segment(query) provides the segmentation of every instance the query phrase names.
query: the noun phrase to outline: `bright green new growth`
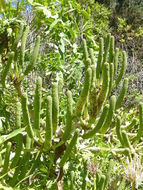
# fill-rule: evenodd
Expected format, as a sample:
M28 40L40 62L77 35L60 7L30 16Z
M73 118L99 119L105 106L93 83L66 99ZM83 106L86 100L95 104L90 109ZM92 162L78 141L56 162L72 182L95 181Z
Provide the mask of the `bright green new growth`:
M64 142L65 141L70 137L72 128L72 113L73 115L72 110L72 104L73 100L72 99L72 95L71 91L68 91L67 94L67 107L66 120L66 124L63 136L62 138Z
M103 126L101 130L102 133L106 133L106 132L109 128L112 121L113 116L115 109L116 101L116 97L114 96L112 96L110 100L110 105L108 113L105 121Z
M13 60L14 56L14 52L10 52L8 55L8 60L6 65L2 73L1 80L1 81L3 88L5 87L5 83L6 77L7 76L11 66L11 64Z
M47 100L47 104L46 119L46 126L45 141L44 148L45 150L49 150L52 144L53 129L52 122L52 97L50 96L48 96Z
M136 140L138 140L139 141L143 135L143 103L140 103L139 106L139 128L137 133Z
M2 174L3 175L4 175L8 172L9 162L10 156L10 152L12 144L11 142L8 142L6 148L5 158L4 163Z
M110 41L109 55L109 63L113 63L114 53L114 42L115 44L114 40L115 42L114 36L111 36Z
M34 66L36 63L39 51L40 41L40 36L38 36L36 40L35 44L31 57L30 62L26 69L24 73L24 75L28 75L30 72L34 67Z
M42 80L39 76L36 83L36 86L34 100L34 121L33 125L34 129L36 129L40 130L40 117L41 105L42 91Z
M110 42L111 34L109 33L106 38L105 42L105 46L104 51L103 61L102 65L104 66L105 63L108 62L108 55L110 44Z
M101 109L103 104L106 99L108 93L109 87L109 64L105 63L103 67L103 81L100 93L97 102L98 100L98 108L97 115L99 113Z
M34 138L34 134L33 130L31 126L30 118L28 109L27 100L27 95L28 94L24 93L21 98L21 102L23 115L23 119L24 125L26 128L27 133L30 138Z
M97 65L96 69L96 73L97 79L99 79L102 66L103 56L103 38L100 38L99 45L99 51Z
M95 65L96 61L95 63L95 58L93 49L91 48L90 47L89 51L91 59L91 64L94 65Z
M125 72L127 62L127 58L126 53L124 50L122 53L122 57L123 59L121 69L119 74L115 82L116 84L116 86L118 86Z
M87 60L89 56L88 55L87 44L85 39L83 39L83 43L84 55L85 60ZM85 67L85 69L86 69L86 68Z
M128 85L128 78L125 78L123 84L122 88L116 102L116 109L120 108L122 102L125 95L127 91Z
M70 145L69 143L62 158L61 159L60 163L60 167L63 167L65 163L70 155L70 153L72 149L75 145L77 141L77 139L79 135L79 131L77 130L76 130L72 139L70 143Z
M27 26L22 36L21 43L20 56L20 65L23 65L24 61L25 51L26 43L29 31L29 26ZM19 38L19 40L20 40L20 39Z
M76 116L80 117L82 114L84 110L84 107L86 103L87 97L89 93L91 82L91 77L92 73L91 68L88 68L86 72L85 77L84 86L82 90L76 105L76 112L75 110Z
M103 124L105 120L109 109L109 105L108 104L104 106L103 111L95 127L91 130L83 135L84 140L85 139L93 137L102 127Z
M59 103L58 88L58 83L54 82L56 83L53 83L52 88L52 117L53 131L54 136L56 133L56 132L58 125L59 111Z
M115 78L117 70L118 62L119 52L119 48L116 48L115 50L113 62L114 64L114 78Z
M124 143L121 130L120 125L121 127L121 120L119 116L117 117L116 126L116 131L117 137L119 140L122 146L124 146Z

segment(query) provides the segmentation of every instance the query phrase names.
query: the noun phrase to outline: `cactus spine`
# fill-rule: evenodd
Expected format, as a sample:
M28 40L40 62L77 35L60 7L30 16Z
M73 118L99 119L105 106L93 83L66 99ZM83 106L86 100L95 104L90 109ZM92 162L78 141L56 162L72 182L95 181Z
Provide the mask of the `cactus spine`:
M89 91L91 83L91 77L92 73L91 68L88 68L85 75L84 87L83 88L77 103L76 106L76 111L75 111L77 116L80 117L82 115L84 108L84 107L86 103L87 98Z
M49 150L52 144L53 129L52 122L52 97L50 96L48 96L47 100L47 104L46 119L46 131L45 138L45 142L44 146L45 150Z
M65 131L62 138L63 140L64 141L65 141L70 137L72 128L72 113L73 115L72 110L72 95L71 91L68 91L67 94L67 107L66 122Z
M24 73L24 75L28 75L30 72L34 67L34 66L36 63L39 51L40 41L40 36L38 36L36 40L35 44L31 57L30 62L26 69Z
M62 158L61 159L60 163L60 167L63 167L65 163L70 155L70 153L72 149L75 145L77 141L77 139L79 135L79 131L77 130L76 130L72 139L70 143L67 147L67 149L66 149L64 154Z
M55 135L58 125L59 111L59 103L58 88L58 83L55 82L52 86L52 116L53 130L53 134Z
M36 83L36 87L34 101L34 121L33 125L34 129L36 129L40 130L40 117L41 105L42 91L42 80L39 76Z
M120 107L124 97L127 91L128 85L128 79L126 78L125 77L122 88L116 102L116 109L118 109Z
M23 115L23 119L24 125L26 128L27 133L30 138L34 138L34 133L31 125L29 113L28 109L27 100L27 95L24 93L21 98L22 109Z
M12 52L8 54L8 60L6 65L4 69L1 77L1 81L3 88L5 87L5 83L6 77L7 76L11 66L11 64L13 60L14 56L14 52Z

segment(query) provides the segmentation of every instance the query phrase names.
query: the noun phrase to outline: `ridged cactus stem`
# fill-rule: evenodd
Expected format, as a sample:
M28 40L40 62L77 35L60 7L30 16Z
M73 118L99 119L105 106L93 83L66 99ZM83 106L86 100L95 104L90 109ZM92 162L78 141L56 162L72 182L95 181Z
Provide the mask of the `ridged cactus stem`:
M75 115L79 117L83 114L85 104L86 104L87 97L89 93L91 82L92 72L91 68L88 68L86 72L85 77L84 86L82 90L76 105Z
M40 42L40 36L38 36L36 40L35 44L31 57L30 62L26 69L24 73L24 75L27 75L31 72L35 65L38 57Z
M115 39L114 41L114 36L111 36L110 41L109 55L109 64L112 63L113 63L114 53L114 45L115 41L114 43Z
M101 132L103 133L107 133L105 132L109 129L111 122L112 124L112 119L114 114L116 102L116 97L114 96L112 96L110 100L110 105L108 113L106 119L102 128L101 127Z
M72 113L73 115L72 106L73 100L72 99L72 95L71 91L68 91L67 94L67 107L66 120L66 124L64 133L62 138L64 142L70 137L72 128Z
M97 79L99 79L102 66L103 58L103 45L104 41L103 43L103 38L100 38L99 45L99 51L97 65L96 69L96 73Z
M127 63L127 58L126 53L124 50L122 53L122 57L123 61L122 59L122 64L119 75L118 76L115 82L116 86L118 86L125 72L126 67Z
M95 62L96 64L95 59L94 52L92 48L90 48L89 51L91 59L91 65L94 65L95 67Z
M46 119L46 126L45 141L44 148L45 150L49 150L52 144L53 129L52 120L52 97L50 96L48 96L47 100L47 104Z
M104 190L107 186L108 188L108 184L110 180L112 171L114 167L114 161L111 159L109 163L109 166L107 170L105 183L104 186Z
M106 99L109 89L109 80L110 82L109 75L109 64L105 63L104 65L103 72L103 80L102 85L98 99L98 109L96 114L98 114L100 111L102 107L104 102Z
M27 26L22 36L21 42L20 55L20 65L22 66L24 62L25 51L26 43L29 31L29 26Z
M139 141L143 135L143 103L140 103L139 106L139 128L137 133L136 140L138 140Z
M1 81L3 88L5 87L5 83L6 77L7 76L11 66L11 64L13 60L14 56L14 52L10 52L8 55L8 60L6 65L2 73L1 77Z
M31 125L29 113L27 102L27 94L24 93L21 98L22 109L23 115L23 119L24 125L26 128L27 133L30 138L34 138L34 133Z
M120 108L122 102L125 95L127 91L128 85L128 78L125 78L123 84L122 88L116 102L116 110Z
M95 127L96 128L94 128L88 132L83 135L84 140L85 139L93 137L101 128L105 120L109 109L109 105L105 105L105 106L101 115Z
M40 130L40 117L41 105L42 91L42 80L39 76L36 83L36 86L34 100L34 121L33 125L34 129Z
M84 170L83 173L83 179L81 189L83 190L87 190L87 183L86 179L88 175L87 162L85 159L83 162L83 167L84 165L83 170Z
M63 167L70 155L72 149L76 144L79 134L79 132L80 131L76 130L73 137L72 138L70 144L68 144L67 149L66 149L64 154L62 158L61 159L60 163L60 167Z
M124 141L122 136L121 127L120 128L121 124L121 120L119 116L117 117L116 126L116 131L117 137L119 140L122 146L124 147Z
M16 116L15 129L17 129L21 128L21 103L19 102L17 102L16 107Z
M53 83L52 88L52 117L53 129L53 133L55 136L57 128L58 127L59 115L59 103L58 88L58 83L54 82L56 83Z
M10 154L12 143L10 142L8 142L6 147L6 151L5 155L4 164L3 168L2 175L5 175L8 171L9 164Z
M118 64L119 52L119 48L116 48L115 50L113 62L114 66L114 78L115 78L117 70Z
M91 59L89 57L86 61L85 59L85 72L91 65Z

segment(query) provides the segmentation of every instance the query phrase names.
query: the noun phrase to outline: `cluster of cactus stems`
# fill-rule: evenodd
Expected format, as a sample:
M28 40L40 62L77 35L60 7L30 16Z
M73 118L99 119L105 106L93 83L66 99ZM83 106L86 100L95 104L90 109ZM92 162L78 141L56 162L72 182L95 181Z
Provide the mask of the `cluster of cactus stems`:
M99 42L99 53L96 61L93 48L89 50L85 40L83 40L85 70L85 77L83 87L75 105L73 107L72 92L68 90L66 94L67 102L67 107L64 127L59 126L59 94L60 85L57 81L52 84L51 92L47 99L45 124L45 128L41 127L40 118L40 114L42 107L42 79L38 77L36 85L33 107L34 109L34 117L31 117L28 107L28 99L27 94L22 92L19 85L24 77L32 71L37 60L40 41L40 37L38 36L28 65L27 65L25 70L24 62L26 43L29 30L28 25L24 30L24 26L22 25L18 34L17 35L12 48L12 52L8 56L8 60L6 65L2 72L1 79L2 86L5 87L5 83L7 75L10 74L12 81L13 81L19 96L20 102L17 103L16 110L16 114L15 129L25 128L26 138L24 133L17 134L7 141L5 154L0 152L0 158L4 158L4 161L0 165L2 169L2 177L9 185L14 187L20 181L31 174L37 167L35 163L40 159L41 152L49 155L53 150L56 154L53 163L58 165L60 173L57 180L60 180L63 167L69 158L71 152L75 146L79 135L85 139L91 138L98 134L104 135L109 129L116 131L117 142L120 142L120 147L116 149L116 152L126 154L130 159L132 151L139 151L135 147L143 135L143 104L139 104L139 127L137 135L134 137L128 137L126 129L122 130L121 125L121 120L119 117L115 117L117 111L120 107L128 86L128 78L122 79L124 75L127 62L126 54L124 51L120 53L119 49L114 47L114 37L109 33L105 39L101 38ZM100 175L97 172L95 189L104 190L109 180L109 176ZM15 157L10 158L10 155L13 151L12 147L14 141L16 145ZM114 94L114 90L120 86L121 81L123 81L117 98ZM37 154L31 154L32 147L38 147ZM134 119L133 122L126 128L131 128L137 123ZM17 47L17 46L20 39L21 41L20 52ZM31 158L34 159L31 166L30 162ZM57 132L60 127L61 133ZM79 134L79 128L82 132ZM116 123L112 121L116 119ZM59 139L58 142L54 139ZM62 149L59 154L59 149Z

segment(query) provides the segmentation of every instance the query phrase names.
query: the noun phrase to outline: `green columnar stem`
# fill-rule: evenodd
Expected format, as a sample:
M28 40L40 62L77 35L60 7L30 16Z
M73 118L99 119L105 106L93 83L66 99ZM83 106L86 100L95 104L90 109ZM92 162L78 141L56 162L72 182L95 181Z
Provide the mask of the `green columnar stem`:
M99 45L99 51L97 65L96 69L96 73L97 79L99 79L102 66L103 56L103 45L104 41L103 43L103 38L100 38Z
M116 109L119 109L120 107L124 97L127 91L128 85L128 79L126 78L125 77L122 88L116 102Z
M108 113L105 121L103 126L101 130L102 133L106 133L106 132L109 128L112 121L113 116L115 109L116 101L116 97L114 96L112 96L110 100L110 105Z
M114 65L114 78L115 78L117 70L118 62L119 52L119 48L116 48L114 55L113 63Z
M42 80L39 76L36 83L36 86L34 100L34 121L33 125L34 129L40 130L40 116L41 106L42 92Z
M83 43L84 55L85 60L87 60L89 56L88 53L87 44L85 39L83 39Z
M82 114L84 110L84 107L86 103L87 97L88 96L91 84L91 80L92 74L91 68L88 68L86 72L85 77L84 86L82 90L76 105L76 110L75 112L76 116L80 117Z
M111 34L109 33L106 38L105 45L104 54L103 61L102 65L104 66L105 63L108 62L108 55L110 44L110 42Z
M105 63L103 67L103 81L100 93L98 99L98 108L97 115L99 113L101 109L103 104L106 99L108 93L109 87L109 64Z
M105 105L105 106L101 115L95 127L96 128L94 128L88 132L83 135L84 140L85 139L93 137L101 128L106 118L108 110L109 110L109 105Z
M54 136L56 133L57 128L58 126L59 112L59 103L58 88L58 83L53 83L52 88L52 117L53 131Z
M3 168L2 175L4 175L8 172L9 162L10 156L10 152L12 144L11 142L8 142L6 147L6 151L5 155L4 164Z
M67 94L67 107L66 120L66 124L65 131L62 138L63 140L64 141L65 141L70 137L72 128L72 113L73 115L72 110L72 104L73 100L72 99L72 95L71 91L68 91Z
M120 117L117 117L116 128L116 133L119 140L122 146L124 147L124 143L121 130L120 125L121 127L121 121Z
M114 53L114 43L115 39L114 41L114 36L111 36L110 41L109 55L109 64L112 63L113 63Z
M139 128L137 133L136 140L138 140L139 141L143 135L143 103L140 103L139 106Z
M122 55L123 59L121 69L119 74L115 82L116 84L116 86L118 86L125 72L127 62L127 58L125 50L124 52L123 50Z
M20 65L22 66L24 62L25 51L26 43L29 31L29 26L27 26L24 32L21 40L21 44L20 55Z
M95 65L96 61L95 63L95 58L93 49L91 48L90 47L89 51L91 59L91 65Z
M46 131L45 138L45 142L44 146L45 150L49 150L52 144L53 129L52 122L52 97L50 96L48 96L47 100L47 104L46 119Z
M35 44L31 57L30 62L26 69L24 73L24 75L28 75L32 70L34 67L34 66L36 63L39 51L40 41L40 36L38 36L36 40Z
M114 64L112 62L110 65L110 77L109 88L108 97L111 93L113 84L114 76Z
M24 93L21 98L22 109L23 115L23 119L24 125L26 128L27 133L30 138L34 138L34 134L33 130L31 126L30 118L28 109L27 100L27 94Z
M1 81L3 88L5 87L5 83L6 77L7 76L11 66L11 64L13 60L14 56L14 52L10 52L8 55L8 60L6 65L2 73L1 80Z
M60 167L63 167L65 163L69 157L72 149L76 144L79 134L79 132L80 131L76 130L72 139L71 140L70 144L66 147L68 148L66 149L64 154L62 158L61 159L60 163Z

